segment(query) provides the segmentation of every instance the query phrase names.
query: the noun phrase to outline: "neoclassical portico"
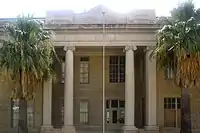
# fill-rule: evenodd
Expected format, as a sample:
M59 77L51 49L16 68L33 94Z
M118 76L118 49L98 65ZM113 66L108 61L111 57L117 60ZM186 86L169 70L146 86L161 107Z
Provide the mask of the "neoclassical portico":
M180 124L180 92L168 78L172 76L170 69L165 75L163 71L156 71L156 61L148 58L151 52L151 47L156 45L155 31L160 28L160 26L154 10L136 10L125 14L117 13L101 5L82 13L76 13L69 11L49 11L44 18L38 19L44 22L46 30L51 30L55 32L55 38L53 38L53 44L57 53L63 59L62 68L60 63L55 61L54 66L56 71L58 81L55 82L50 79L44 83L43 89L37 89L36 98L29 107L28 114L29 131L35 133L39 130L43 133L87 133L102 132L103 112L103 100L105 101L106 119L105 125L106 133L109 133L114 131L126 133L132 133L136 132L145 133L156 133L160 130L164 132L166 127L170 127L177 128ZM5 121L0 121L0 132L6 132L10 133L10 129L14 129L13 125L17 120L17 109L10 99L10 85L1 84L0 91L0 118ZM106 47L105 66L105 99L102 98L102 76L102 39ZM0 25L2 25L14 19L0 19ZM195 101L196 111L199 111L199 107ZM196 94L195 98L199 101L199 96ZM86 68L86 72L80 73ZM104 17L101 12L105 12ZM105 29L103 33L103 26Z
M156 84L156 62L149 59L149 51L143 49L155 45L155 38L154 33L157 28L155 24L156 17L154 9L143 12L133 12L124 15L118 14L102 6L98 6L82 14L78 14L72 13L56 18L56 14L47 13L47 17L46 21L49 25L48 29L57 29L58 25L61 29L56 31L56 37L54 41L54 46L64 48L65 65L64 78L64 104L64 109L63 113L64 117L64 123L62 129L63 133L72 133L76 132L76 129L80 127L87 127L91 129L94 127L102 128L102 106L99 100L107 101L106 99L102 99L101 94L102 88L97 86L102 86L102 50L102 41L104 38L104 45L108 48L111 53L107 52L108 55L115 56L114 59L118 58L120 52L120 58L124 59L125 55L125 65L125 72L123 71L124 78L123 82L112 83L108 81L105 82L106 86L111 86L104 89L113 88L113 90L109 89L109 93L106 98L115 99L114 101L125 102L125 110L123 104L122 106L125 111L124 116L124 124L118 123L119 112L114 112L115 117L120 129L125 133L129 133L138 132L138 128L136 125L136 120L141 117L136 117L138 107L139 105L141 111L145 109L145 130L151 130L158 131L156 110L157 111L156 97L157 93ZM91 63L91 75L89 84L81 84L79 81L80 76L78 71L81 69L76 67L80 65L80 58L75 49L80 49L89 50L97 48L98 53L92 54L94 52L90 51ZM145 87L136 85L136 79L138 82L138 72L134 66L139 66L137 61L135 61L136 56L135 55L138 50L142 48L145 52L141 52L141 56L145 54L144 64L145 69L143 74L146 80L139 83L145 84ZM90 117L88 117L89 121L85 122L89 125L81 125L79 120L80 102L83 99L92 103L93 107L85 109L86 113L90 109ZM47 113L43 113L43 127L51 127L51 110ZM43 102L48 102L48 104L43 103L43 110L52 108L51 105L51 96L44 94L44 98ZM145 91L145 97L143 91L140 95L139 100L143 97L146 101L145 104L140 105L140 101L136 101L136 90L143 89ZM116 128L115 124L106 123L106 127ZM105 33L102 35L103 20L105 20ZM109 69L108 57L106 57L107 63L107 69ZM109 74L108 70L105 69L107 77ZM52 89L47 90L49 95L51 93ZM106 12L105 17L102 16L102 12ZM116 49L121 50L121 51L115 53ZM119 66L115 71L120 71ZM119 104L113 108L119 107L120 109ZM87 51L86 52L85 56L88 56ZM119 85L121 87L116 87L115 85ZM118 63L113 65L119 65L119 60ZM86 61L90 61L88 57ZM97 69L98 73L94 71ZM120 94L115 94L120 92Z
M130 44L125 46L124 47L125 56L126 60L125 83L125 121L124 126L122 129L123 133L137 132L138 130L135 125L135 109L136 111L135 104L135 68L134 53L139 46ZM75 45L68 45L63 47L65 54L65 67L64 100L64 124L62 130L65 133L76 133L73 118L74 114L73 99L74 93L73 95L74 87L74 57ZM146 95L145 100L146 98L146 123L145 130L158 131L157 118L157 110L156 87L156 64L155 60L151 60L149 57L151 50L147 46L145 52L145 69ZM49 81L44 84L43 103L43 125L42 127L43 131L49 129L53 130L51 123L51 109L52 81Z

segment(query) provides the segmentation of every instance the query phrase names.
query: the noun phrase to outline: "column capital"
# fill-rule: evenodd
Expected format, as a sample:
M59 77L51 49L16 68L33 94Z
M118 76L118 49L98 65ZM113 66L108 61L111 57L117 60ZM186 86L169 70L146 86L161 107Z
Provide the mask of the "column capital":
M124 51L133 50L133 51L137 50L137 46L135 45L126 45L124 49Z
M64 51L68 51L69 50L73 52L74 50L75 52L75 46L64 46Z

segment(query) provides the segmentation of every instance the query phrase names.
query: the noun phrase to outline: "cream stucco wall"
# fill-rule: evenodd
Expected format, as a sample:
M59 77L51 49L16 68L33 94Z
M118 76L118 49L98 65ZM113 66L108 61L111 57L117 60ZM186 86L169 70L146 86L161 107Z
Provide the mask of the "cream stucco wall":
M79 106L80 100L89 100L89 127L97 127L101 126L102 122L102 52L101 46L102 35L100 29L94 29L88 27L88 29L80 30L75 29L59 30L55 30L56 34L55 42L54 43L59 56L64 57L63 45L75 45L76 49L74 55L74 123L78 130L85 127L79 123ZM144 57L144 52L142 52L142 46L155 44L155 38L154 34L156 27L151 27L148 25L136 25L133 27L126 28L124 27L107 29L106 41L105 44L108 44L106 51L106 99L118 99L124 100L124 90L125 88L124 83L118 84L113 84L109 83L109 71L108 64L110 55L126 55L123 51L124 46L128 44L135 44L139 47L135 54L135 85L136 83L135 92L136 92L135 99L135 121L136 127L142 128L145 122L144 121L145 116L143 115L145 108L142 104L142 101L145 97L145 85L144 64L145 66ZM180 97L180 88L176 87L171 80L165 80L163 71L157 71L157 119L158 125L162 128L164 125L164 97ZM6 83L0 82L0 133L10 129L11 121L11 105L10 101L11 87ZM58 81L53 83L52 102L52 124L57 128L61 128L60 114L58 113L60 109L60 98L64 98L64 84L60 84L61 70L61 64L55 62L55 67L58 77ZM90 84L79 84L79 58L82 56L90 56ZM36 89L35 108L35 126L38 131L42 123L42 89ZM193 114L200 111L200 103L199 99L200 89L194 88L190 89ZM116 127L119 128L120 124Z
M2 77L4 76L1 76L0 89L0 132L4 133L4 132L8 131L12 131L14 129L11 129L11 98L10 100L11 90L12 87L9 82L8 84ZM42 123L42 88L35 88L36 96L34 100L34 104L35 118L35 124L34 122L35 128L29 129L31 131L35 131L39 130L40 127Z
M162 70L158 70L157 73L157 97L158 107L157 105L158 114L157 119L158 123L162 129L163 125L164 127L164 97L180 97L180 88L176 87L174 84L173 80L166 80L164 77L164 71Z
M101 47L91 47L85 48L81 47L77 47L74 57L75 57L74 66L74 73L75 77L74 86L74 122L78 130L85 127L79 124L79 104L80 100L89 100L89 113L90 111L89 120L89 126L96 127L100 126L102 122L102 64ZM180 97L180 89L174 85L171 80L165 80L163 70L157 72L157 100L158 104L157 109L157 119L158 125L162 128L164 125L164 97ZM135 54L135 67L136 97L135 95L136 101L135 107L136 111L136 126L141 128L144 122L142 120L142 107L141 102L142 98L145 98L145 82L143 76L142 68L143 60L144 53L138 50ZM1 82L0 85L0 132L2 132L10 130L11 111L10 98L11 90L10 86L6 83ZM109 79L108 75L109 69L108 70L109 56L112 55L124 55L123 47L113 48L115 47L111 47L107 49L106 64L106 99L124 99L124 84L113 84L109 83ZM64 85L58 82L57 82L53 84L52 118L52 122L56 127L60 127L61 123L59 123L60 118L59 109L59 98L64 96ZM79 84L79 60L81 56L90 56L90 84ZM36 89L35 110L35 125L38 130L42 124L42 89ZM200 92L198 88L190 89L192 106L192 110L193 114L200 111L199 92ZM58 81L61 76L61 68L60 64L56 63L55 66L58 76ZM59 52L61 56L64 56L62 52ZM57 49L60 50L62 51L62 49Z
M164 79L164 74L163 70L158 70L157 73L157 100L158 104L157 109L158 113L157 120L160 127L163 128L164 126L164 98L167 97L180 97L181 95L181 88L177 87L174 83L173 80L168 80ZM200 129L200 95L200 91L199 87L195 88L189 88L190 97L191 103L191 114L193 129Z
M89 126L97 126L97 127L102 125L102 55L100 46L95 48L91 47L92 48L77 48L74 57L75 61L74 62L74 74L75 78L74 85L74 121L77 128L81 128L86 127L79 124L79 106L80 100L89 100ZM124 83L109 83L109 55L124 55L123 47L116 48L112 47L106 49L107 53L106 60L106 66L105 70L106 76L106 99L115 99L124 100ZM145 95L144 90L144 80L140 76L142 67L140 66L143 58L143 54L137 51L135 54L136 55L135 59L135 63L136 89L136 109L137 107L136 114L136 125L141 128L142 125L141 102ZM54 84L53 91L53 123L56 123L57 127L59 127L57 124L60 123L58 111L59 111L58 104L59 106L59 97L63 97L64 87L63 83L58 82ZM89 71L90 74L89 79L89 84L79 84L79 65L81 56L89 56L90 60ZM61 73L61 65L56 64L56 69L59 76ZM115 128L115 126L110 126L111 128Z

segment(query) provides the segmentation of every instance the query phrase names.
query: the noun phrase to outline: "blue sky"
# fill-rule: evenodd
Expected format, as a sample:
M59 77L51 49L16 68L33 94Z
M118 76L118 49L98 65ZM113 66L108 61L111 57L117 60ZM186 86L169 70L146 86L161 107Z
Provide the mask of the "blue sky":
M119 12L127 12L133 9L155 9L156 11L157 16L165 15L169 15L169 11L173 8L176 7L177 4L185 0L2 0L1 3L0 14L0 18L16 17L18 15L22 13L27 14L32 14L36 17L44 17L45 15L45 11L48 10L72 10L76 12L83 12L84 10L88 10L93 7L99 5L99 4L104 5L113 10ZM200 0L193 0L196 5L196 7L200 7Z

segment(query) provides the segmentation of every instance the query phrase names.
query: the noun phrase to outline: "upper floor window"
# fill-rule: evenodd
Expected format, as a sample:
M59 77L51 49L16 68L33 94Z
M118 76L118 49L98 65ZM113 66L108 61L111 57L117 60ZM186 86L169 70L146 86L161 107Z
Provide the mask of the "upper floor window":
M109 79L111 83L121 83L125 82L125 56L110 56L109 65Z
M89 82L89 57L88 56L86 57L80 57L80 84L88 84Z
M169 66L165 68L165 79L173 79L174 75L174 68L172 63L171 63L168 65Z

